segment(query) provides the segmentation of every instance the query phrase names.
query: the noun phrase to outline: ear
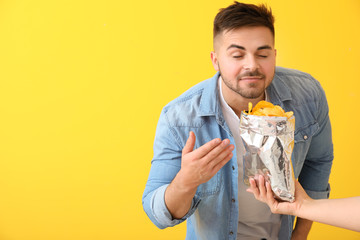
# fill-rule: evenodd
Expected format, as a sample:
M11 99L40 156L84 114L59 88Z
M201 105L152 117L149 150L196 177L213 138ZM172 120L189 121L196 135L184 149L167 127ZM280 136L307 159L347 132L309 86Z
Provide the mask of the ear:
M274 48L275 56L275 58L277 54L277 50L275 49Z
M211 59L213 66L216 71L219 71L218 60L215 52L213 50L211 53Z

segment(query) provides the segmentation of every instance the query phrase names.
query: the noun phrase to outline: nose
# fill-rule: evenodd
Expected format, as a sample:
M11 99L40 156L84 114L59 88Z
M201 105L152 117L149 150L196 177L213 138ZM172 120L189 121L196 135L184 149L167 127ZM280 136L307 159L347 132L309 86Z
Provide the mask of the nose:
M253 56L247 56L247 58L246 58L244 63L243 68L248 71L254 71L258 69L259 67L258 63L255 57Z

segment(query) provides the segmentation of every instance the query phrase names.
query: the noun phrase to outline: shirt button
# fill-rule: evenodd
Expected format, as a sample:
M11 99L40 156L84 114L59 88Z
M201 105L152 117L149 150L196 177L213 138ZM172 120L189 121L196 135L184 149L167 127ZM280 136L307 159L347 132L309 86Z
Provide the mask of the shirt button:
M228 234L233 235L233 232L232 231Z
M235 170L235 168L236 167L232 166L232 169Z
M304 135L303 139L304 138L305 141L308 137L307 135Z
M232 199L233 204L235 201L235 199Z

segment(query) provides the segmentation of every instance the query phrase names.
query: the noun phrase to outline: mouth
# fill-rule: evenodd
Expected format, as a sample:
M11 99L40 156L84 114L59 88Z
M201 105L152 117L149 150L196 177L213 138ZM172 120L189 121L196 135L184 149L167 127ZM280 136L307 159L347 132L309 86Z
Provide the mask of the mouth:
M243 76L245 77L241 77L240 80L245 81L243 80L248 81L252 81L261 80L265 77L261 76Z

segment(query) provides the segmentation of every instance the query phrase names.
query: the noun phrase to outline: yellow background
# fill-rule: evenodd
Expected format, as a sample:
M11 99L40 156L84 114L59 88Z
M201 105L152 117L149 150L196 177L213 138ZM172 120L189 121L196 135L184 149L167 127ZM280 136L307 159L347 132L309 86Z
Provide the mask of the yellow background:
M159 231L150 221L142 209L141 198L149 171L156 124L162 107L190 87L214 74L210 59L212 47L212 21L219 8L228 6L232 1L187 0L179 1L130 1L104 0L100 1L70 0L0 0L0 240L104 240L127 239L185 239L185 224ZM302 0L274 0L266 2L271 6L276 17L276 47L278 51L277 64L309 72L320 81L326 92L329 101L335 148L335 158L331 176L332 198L360 196L359 178L360 160L359 154L360 40L360 0L328 1ZM359 233L315 223L308 239L359 239Z

